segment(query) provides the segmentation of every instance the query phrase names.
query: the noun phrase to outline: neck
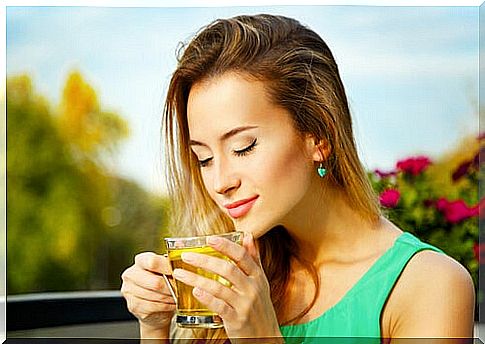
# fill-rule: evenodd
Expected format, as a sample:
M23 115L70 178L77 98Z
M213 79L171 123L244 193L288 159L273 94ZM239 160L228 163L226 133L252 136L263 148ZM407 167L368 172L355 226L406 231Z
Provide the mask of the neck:
M295 207L285 220L283 224L298 245L301 257L318 265L323 263L349 261L368 254L370 246L361 244L375 237L375 229L378 224L368 222L358 213L352 207L345 192L339 187L328 180L323 187L316 187L306 195L299 205ZM312 191L321 189L321 192Z

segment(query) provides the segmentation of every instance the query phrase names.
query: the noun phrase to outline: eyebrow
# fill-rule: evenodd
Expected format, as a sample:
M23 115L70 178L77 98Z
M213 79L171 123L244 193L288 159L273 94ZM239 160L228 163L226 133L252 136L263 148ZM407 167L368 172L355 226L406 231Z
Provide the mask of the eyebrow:
M257 128L257 126L240 126L242 127L237 127L227 132L220 137L220 141L224 141L235 135L247 130ZM207 147L207 145L201 142L194 140L190 140L189 145L192 146L203 146Z

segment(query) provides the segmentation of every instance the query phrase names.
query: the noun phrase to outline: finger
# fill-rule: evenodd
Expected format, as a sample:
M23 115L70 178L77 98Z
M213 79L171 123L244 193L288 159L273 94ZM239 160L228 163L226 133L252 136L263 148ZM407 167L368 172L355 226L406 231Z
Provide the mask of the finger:
M209 309L218 314L223 320L227 320L234 316L236 310L226 302L216 297L210 293L198 287L194 287L192 294L204 305Z
M126 298L130 296L134 296L147 301L154 302L159 302L171 304L175 304L175 300L173 298L170 294L161 293L146 289L132 283L126 283L122 285L121 291L122 295Z
M252 234L248 232L246 232L245 231L242 245L246 248L248 252L258 264L260 266L262 266L261 261L259 249L257 248L256 243Z
M212 256L205 254L201 254L193 252L184 252L181 256L182 260L187 263L193 266L198 267L203 269L214 273L224 278L230 282L236 288L241 287L238 289L244 288L247 283L247 277L236 265L236 264L228 260Z
M180 269L175 269L173 276L180 281L184 283L193 287L198 287L207 291L214 296L223 300L228 303L232 302L236 299L238 295L230 288L215 280L210 279L191 272L186 270Z
M147 301L132 294L131 297L127 298L127 306L130 312L138 316L143 315L147 315L166 312L173 312L176 308L175 304L171 304L156 302Z
M145 270L160 274L166 274L170 275L172 271L168 258L162 255L158 255L152 252L144 252L135 256L135 264Z
M233 260L242 271L248 276L256 274L260 268L252 256L250 256L246 248L225 238L213 236L211 236L208 240L209 245L219 252Z
M147 271L135 266L134 268L124 273L122 277L124 281L135 284L139 287L168 295L170 295L170 292L163 277L163 276Z

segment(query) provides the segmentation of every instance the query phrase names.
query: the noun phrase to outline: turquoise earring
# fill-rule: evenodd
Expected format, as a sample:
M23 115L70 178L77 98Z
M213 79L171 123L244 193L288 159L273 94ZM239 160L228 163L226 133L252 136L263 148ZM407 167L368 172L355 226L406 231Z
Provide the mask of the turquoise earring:
M317 167L317 171L320 177L322 178L326 175L327 171L323 166L323 164L321 161L320 164L318 168Z

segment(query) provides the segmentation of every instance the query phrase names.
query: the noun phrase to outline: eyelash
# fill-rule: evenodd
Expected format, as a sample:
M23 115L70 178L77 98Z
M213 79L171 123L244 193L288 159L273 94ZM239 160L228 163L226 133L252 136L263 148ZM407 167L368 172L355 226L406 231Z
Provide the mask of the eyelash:
M237 156L244 156L248 154L254 149L257 144L257 139L254 139L254 140L250 145L243 149L238 151L234 151L234 154Z
M250 145L245 148L241 150L236 150L232 153L235 153L233 154L239 157L248 155L251 151L253 151L257 144L257 139L254 139L254 140ZM199 161L199 166L202 167L206 167L212 159L213 158L209 158L204 160Z

